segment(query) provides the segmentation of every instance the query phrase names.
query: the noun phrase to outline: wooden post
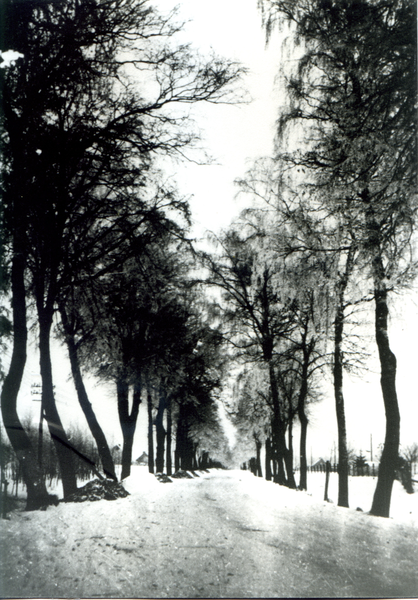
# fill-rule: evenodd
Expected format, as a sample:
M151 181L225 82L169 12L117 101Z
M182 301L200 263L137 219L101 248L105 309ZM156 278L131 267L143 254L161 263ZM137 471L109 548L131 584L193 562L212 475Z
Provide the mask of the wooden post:
M329 479L331 467L330 461L327 461L326 464L326 477L325 484L324 501L329 501L328 497L328 493Z

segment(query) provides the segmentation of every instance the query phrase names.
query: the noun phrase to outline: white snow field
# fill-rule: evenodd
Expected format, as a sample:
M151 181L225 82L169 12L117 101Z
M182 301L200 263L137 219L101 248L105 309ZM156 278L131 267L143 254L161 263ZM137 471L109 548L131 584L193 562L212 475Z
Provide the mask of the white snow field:
M0 554L0 596L4 598L255 598L330 597L349 598L386 597L405 598L418 596L418 493L408 496L401 486L395 481L392 517L386 520L368 515L375 483L371 478L354 478L351 482L351 509L336 507L336 477L331 475L330 496L335 503L323 502L324 474L312 474L308 481L312 494L290 490L243 471L210 470L193 479L178 479L170 483L161 483L144 468L137 467L124 484L131 496L112 501L59 504L44 511L10 513L10 520L0 520L1 549Z

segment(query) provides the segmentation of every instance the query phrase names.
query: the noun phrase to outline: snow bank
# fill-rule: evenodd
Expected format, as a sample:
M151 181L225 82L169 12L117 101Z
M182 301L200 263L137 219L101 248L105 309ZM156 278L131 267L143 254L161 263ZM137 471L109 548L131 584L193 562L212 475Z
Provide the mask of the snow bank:
M401 483L395 479L392 493L390 513L390 517L400 521L405 521L417 525L418 523L418 491L413 494L407 494ZM376 486L377 481L377 477L357 477L349 476L349 506L355 509L359 508L364 512L369 512L371 507ZM308 492L315 500L323 500L325 487L325 473L308 473ZM331 472L329 481L328 496L332 503L337 504L338 500L338 475Z
M133 465L131 468L131 475L123 480L122 483L125 489L131 494L140 494L145 492L148 490L157 488L161 485L153 474L149 473L147 466L139 466Z
M415 494L407 494L400 482L395 480L392 493L390 517L398 521L418 525L418 487L415 483ZM360 509L367 514L370 510L377 481L377 477L357 477L349 476L349 508ZM158 490L162 485L153 474L148 473L148 467L133 465L131 469L131 475L122 482L125 489L131 494L145 494L153 490ZM249 471L211 469L209 474L202 471L198 471L199 477L209 477L215 473L217 477L230 477L232 473L237 474L242 481L253 482L249 484L252 488L256 485L258 492L263 498L271 493L271 486L276 487L273 483L266 481L262 478L256 478L258 484L254 483L254 475ZM298 492L298 503L302 504L309 503L310 497L319 502L324 502L325 473L308 473L308 492ZM328 496L330 503L337 505L338 501L338 477L337 473L330 473ZM61 481L49 487L48 492L58 495L61 500L63 496ZM290 501L295 502L295 498L292 492ZM296 472L296 482L300 476ZM286 488L281 488L284 492L286 495ZM23 492L18 496L24 496Z

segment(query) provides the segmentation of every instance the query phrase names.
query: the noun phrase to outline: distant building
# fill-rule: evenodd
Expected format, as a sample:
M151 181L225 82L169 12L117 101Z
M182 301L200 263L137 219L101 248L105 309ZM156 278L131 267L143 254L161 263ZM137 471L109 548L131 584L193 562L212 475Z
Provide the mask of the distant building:
M317 462L312 465L312 470L316 470L320 471L321 470L325 470L326 466L326 462L324 459L320 458Z
M147 466L148 464L148 454L145 452L143 452L140 457L136 459L135 463L140 466Z

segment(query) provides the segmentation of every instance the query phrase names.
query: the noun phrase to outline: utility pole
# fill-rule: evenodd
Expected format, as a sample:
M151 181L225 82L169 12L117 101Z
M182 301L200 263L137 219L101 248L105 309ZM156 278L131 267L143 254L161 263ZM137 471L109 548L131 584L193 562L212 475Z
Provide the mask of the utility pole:
M42 384L38 383L32 383L31 388L31 393L34 401L40 401L41 408L40 409L40 416L38 432L38 462L40 470L42 471L42 464L43 442L43 413L42 390Z

